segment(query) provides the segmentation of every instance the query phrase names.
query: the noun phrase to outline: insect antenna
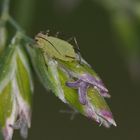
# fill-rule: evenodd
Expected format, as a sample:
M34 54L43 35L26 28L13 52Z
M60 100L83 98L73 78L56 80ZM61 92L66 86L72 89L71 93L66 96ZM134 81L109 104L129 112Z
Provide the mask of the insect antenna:
M48 35L49 35L50 31L49 29L47 30L46 30L45 34Z
M60 32L55 32L57 33L53 36L58 37L58 34L59 36Z
M80 48L77 42L76 37L72 37L67 40L69 42L74 41L74 42L76 46L74 46L74 48L77 53L79 57L79 61L81 64L82 60L81 59Z
M78 52L80 52L80 49L76 39L76 37L72 37L67 40L68 42L75 41L73 42L77 45L73 47L75 48L74 49Z

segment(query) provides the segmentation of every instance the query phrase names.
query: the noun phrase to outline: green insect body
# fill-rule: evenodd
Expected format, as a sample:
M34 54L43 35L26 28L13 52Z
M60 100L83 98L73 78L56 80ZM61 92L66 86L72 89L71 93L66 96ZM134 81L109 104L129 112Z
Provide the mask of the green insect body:
M43 52L45 56L46 58L46 56L50 58L60 59L61 60L70 62L75 60L76 58L76 54L72 45L69 43L65 41L55 37L50 36L40 33L36 35L35 39L38 45L38 46Z

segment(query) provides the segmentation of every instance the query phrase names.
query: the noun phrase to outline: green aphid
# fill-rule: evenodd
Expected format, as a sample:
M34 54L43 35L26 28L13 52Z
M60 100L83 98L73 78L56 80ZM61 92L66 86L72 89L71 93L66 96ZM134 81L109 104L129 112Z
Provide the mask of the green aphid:
M65 41L55 37L50 36L40 33L36 35L35 39L37 43L38 46L41 50L45 56L45 59L47 56L47 59L52 58L70 62L75 60L76 58L76 54L72 45L69 43Z

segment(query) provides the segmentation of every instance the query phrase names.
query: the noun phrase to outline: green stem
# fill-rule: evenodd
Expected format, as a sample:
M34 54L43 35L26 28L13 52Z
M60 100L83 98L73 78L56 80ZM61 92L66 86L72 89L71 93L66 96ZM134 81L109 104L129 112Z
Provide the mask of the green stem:
M24 40L30 43L34 43L34 40L26 35L24 31L19 25L13 18L9 16L8 20L9 22L17 31L18 32L20 33Z
M2 21L6 22L7 21L13 26L18 33L20 33L20 34L25 41L30 43L34 43L34 40L26 35L24 31L19 25L9 14L9 6L10 0L4 0L2 12L2 16L1 17Z
M24 33L24 31L18 24L11 16L8 16L8 20L11 25L18 31Z
M4 0L2 9L2 13L1 18L3 21L7 21L8 20L9 12L9 8L10 0Z

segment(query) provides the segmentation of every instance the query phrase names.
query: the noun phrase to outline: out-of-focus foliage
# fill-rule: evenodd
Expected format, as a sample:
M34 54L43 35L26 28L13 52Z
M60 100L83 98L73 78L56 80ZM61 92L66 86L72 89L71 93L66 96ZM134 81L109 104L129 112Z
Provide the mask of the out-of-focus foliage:
M5 140L11 140L12 138L14 129L20 129L21 136L25 138L27 138L28 130L29 127L30 129L31 121L31 105L33 88L32 77L29 62L27 56L23 47L20 43L21 43L19 38L18 37L18 33L15 38L11 41L12 43L5 49L0 58L0 74L1 72L0 79L0 123L3 135Z
M140 37L140 32L138 28L140 27L140 1L138 0L93 0L100 4L108 10L111 18L112 25L119 38L119 41L122 42L118 44L120 51L125 60L132 79L135 81L140 79L140 42L139 35Z

